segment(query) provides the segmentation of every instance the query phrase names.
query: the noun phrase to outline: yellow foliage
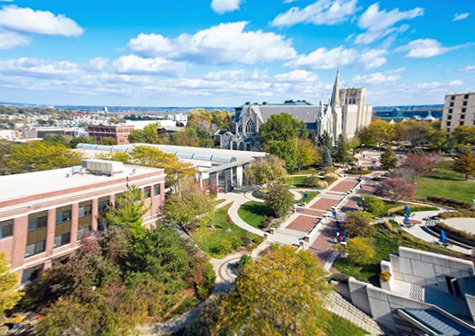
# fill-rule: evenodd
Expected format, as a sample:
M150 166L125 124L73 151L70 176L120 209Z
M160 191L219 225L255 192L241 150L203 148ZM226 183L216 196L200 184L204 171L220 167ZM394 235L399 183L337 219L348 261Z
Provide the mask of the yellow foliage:
M3 318L4 311L8 309L12 309L15 305L21 298L24 295L16 289L18 282L18 277L16 273L10 272L6 255L5 253L0 253L0 322Z

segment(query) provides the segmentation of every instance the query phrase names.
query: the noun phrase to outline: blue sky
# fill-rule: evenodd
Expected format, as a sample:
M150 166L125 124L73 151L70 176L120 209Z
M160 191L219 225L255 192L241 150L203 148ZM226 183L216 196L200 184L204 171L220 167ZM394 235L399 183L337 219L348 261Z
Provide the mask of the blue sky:
M0 1L0 101L45 104L167 106L233 106L248 101L280 102L286 99L305 99L315 103L328 100L336 70L340 66L342 87L367 87L369 103L376 105L442 104L445 92L475 90L475 1L422 0L379 1L351 0L187 0L177 1L155 0L92 0L73 1L55 0L29 1Z

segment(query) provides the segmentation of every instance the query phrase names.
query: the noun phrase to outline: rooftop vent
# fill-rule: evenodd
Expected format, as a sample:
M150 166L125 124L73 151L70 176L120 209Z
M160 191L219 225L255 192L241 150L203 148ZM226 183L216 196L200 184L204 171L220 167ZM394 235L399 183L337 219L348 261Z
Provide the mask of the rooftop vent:
M91 159L89 160L82 160L81 166L91 173L101 175L107 175L111 176L115 173L120 173L124 171L123 162L118 162L102 160Z

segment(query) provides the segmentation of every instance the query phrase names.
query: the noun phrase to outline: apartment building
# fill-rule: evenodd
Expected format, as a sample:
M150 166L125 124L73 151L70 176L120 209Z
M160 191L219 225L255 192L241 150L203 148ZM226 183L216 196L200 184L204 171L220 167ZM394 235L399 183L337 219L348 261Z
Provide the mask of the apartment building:
M129 144L129 135L131 131L135 129L133 125L88 125L87 129L89 136L93 137L98 144L102 139L107 137L114 138L117 142L118 145Z
M462 126L475 126L475 92L462 92L460 93L452 93L446 94L443 112L442 121L442 127L445 127L449 133L452 133L457 127Z
M101 214L111 205L117 205L117 200L129 186L137 186L141 190L145 203L151 209L143 216L144 225L148 227L162 214L165 198L165 174L163 169L123 165L122 163L98 160L83 160L82 165L68 168L5 176L0 176L0 252L6 253L12 270L18 272L23 284L36 280L41 274L43 270L49 268L55 262L66 258L80 246L82 240L93 231L100 231L106 229Z

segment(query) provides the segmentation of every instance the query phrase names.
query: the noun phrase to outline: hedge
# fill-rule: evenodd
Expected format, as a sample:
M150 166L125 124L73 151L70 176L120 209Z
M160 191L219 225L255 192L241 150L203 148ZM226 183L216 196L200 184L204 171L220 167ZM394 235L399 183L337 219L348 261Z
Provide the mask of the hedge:
M469 209L471 208L471 204L467 202L463 202L453 199L437 196L428 196L427 199L428 200L435 203L438 203L454 207L464 208L465 209Z
M472 234L468 232L461 230L459 230L451 226L441 222L436 225L435 228L437 228L441 230L444 230L448 235L448 237L451 233L453 236L462 238L471 242L472 242L472 246L475 242L475 236Z
M347 175L348 174L359 175L365 175L373 173L370 170L366 169L364 169L358 170L358 168L353 168L346 170Z
M432 211L430 210L440 210L436 207L426 206L419 206L417 207L410 207L411 212ZM401 216L403 216L405 213L403 209L402 210L398 210L391 213L393 214ZM392 210L391 208L390 210Z
M461 210L459 211L453 211L441 213L440 216L445 219L454 218L471 218L475 217L475 210Z

